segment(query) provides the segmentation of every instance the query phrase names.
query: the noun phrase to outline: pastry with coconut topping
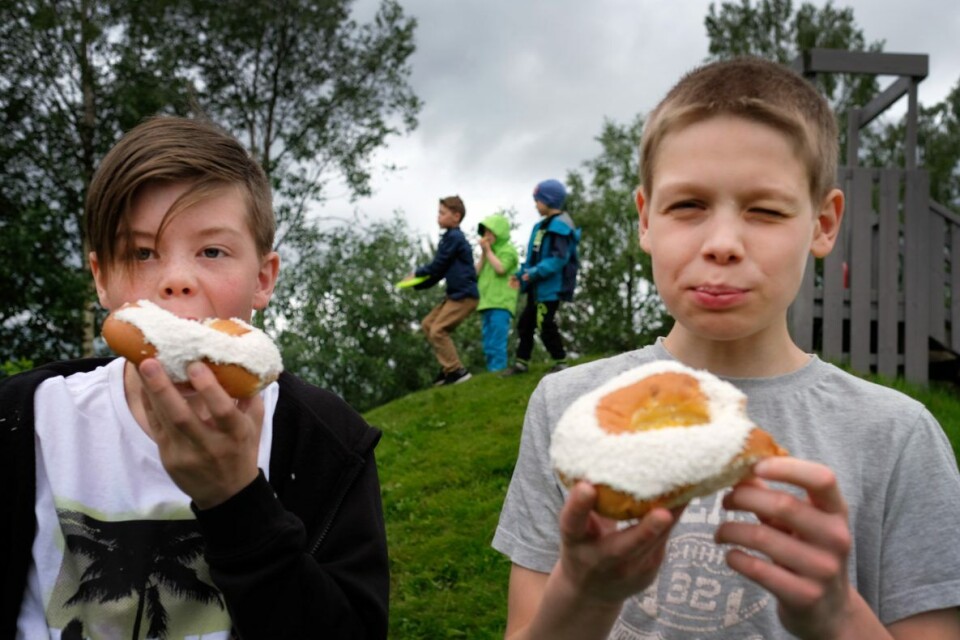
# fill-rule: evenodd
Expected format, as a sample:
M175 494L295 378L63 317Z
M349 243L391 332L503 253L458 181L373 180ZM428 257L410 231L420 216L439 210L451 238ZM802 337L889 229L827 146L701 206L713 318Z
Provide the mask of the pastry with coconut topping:
M629 370L577 399L563 414L554 433L550 451L552 464L566 485L584 479L598 487L597 512L614 519L638 518L656 506L671 508L733 484L748 476L752 465L764 457L788 454L769 435L751 422L745 411L747 398L739 389L706 371L692 369L674 361L657 361Z
M195 320L181 318L147 300L141 300L135 303L124 305L109 315L103 326L103 336L108 345L116 352L136 364L149 357L155 357L164 367L171 379L176 382L187 381L186 367L190 362L203 361L208 365L229 395L236 398L253 396L278 377L282 369L281 356L275 344L265 333L238 318Z

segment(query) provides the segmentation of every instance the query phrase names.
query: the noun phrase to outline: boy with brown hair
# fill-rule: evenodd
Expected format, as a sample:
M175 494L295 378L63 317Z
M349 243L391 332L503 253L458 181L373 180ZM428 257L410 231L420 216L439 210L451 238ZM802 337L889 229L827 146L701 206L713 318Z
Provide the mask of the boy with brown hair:
M843 213L844 196L836 187L837 128L827 103L805 79L774 63L748 58L705 65L684 76L648 118L641 145L642 185L637 194L641 247L651 255L655 285L676 321L666 338L640 350L579 366L544 379L529 401L517 464L492 545L512 559L506 636L511 638L724 639L761 638L960 638L960 549L954 537L960 526L960 480L954 455L940 426L922 405L891 389L863 381L799 349L788 334L787 311L798 290L809 254L822 258L833 248ZM754 466L754 479L672 511L656 508L638 522L623 527L592 512L597 490L583 481L567 492L554 476L548 456L551 432L572 400L624 371L654 360L675 360L726 378L748 395L748 414L794 456L768 459Z
M53 363L0 382L0 481L13 514L12 526L0 528L2 594L0 637L214 637L273 638L317 635L340 638L386 637L389 580L384 526L373 450L380 435L338 397L285 373L254 398L236 401L227 395L205 363L188 366L189 383L174 385L156 359L145 359L138 367L120 357ZM275 226L269 183L258 164L233 137L208 122L159 116L134 128L106 155L93 178L86 203L85 232L90 248L89 260L100 303L109 310L144 298L183 318L249 318L269 303L278 274L279 258L272 248Z
M442 279L446 279L445 297L422 320L422 329L441 367L433 382L435 386L457 384L470 380L471 374L461 362L450 334L478 307L479 294L472 250L460 228L465 212L465 206L460 196L449 196L439 200L438 215L438 224L443 231L434 259L429 264L418 267L412 275L418 277L427 276L427 280L415 286L416 290L432 287Z

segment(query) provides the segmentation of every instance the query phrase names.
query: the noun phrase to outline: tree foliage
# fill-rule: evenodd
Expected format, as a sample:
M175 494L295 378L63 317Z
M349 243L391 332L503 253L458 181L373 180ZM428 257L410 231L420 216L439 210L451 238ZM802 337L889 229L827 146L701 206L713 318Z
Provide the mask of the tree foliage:
M427 291L397 289L394 285L417 266L431 260L430 247L424 247L401 218L385 221L337 226L323 233L322 240L304 257L302 270L294 278L282 273L273 305L279 307L275 326L286 369L315 384L333 390L361 411L429 385L437 369L436 360L420 328L420 320L443 297L443 283ZM473 366L482 364L477 314L472 314L454 335L464 362Z
M163 59L138 54L144 24L136 11L123 11L120 3L15 0L4 3L4 20L0 22L0 264L4 304L0 311L0 360L26 358L39 362L80 355L92 343L91 308L93 293L85 267L86 255L80 236L83 199L97 161L118 136L145 114L164 108L175 110L178 87Z
M918 118L917 143L919 154L919 165L930 173L930 195L932 199L951 208L955 211L960 211L960 79L944 100L929 107L920 105ZM866 166L890 167L905 166L905 147L906 125L905 116L896 122L883 124L880 128L864 137L861 161Z
M179 0L173 18L178 24L176 46L191 62L180 72L196 79L195 100L206 113L235 133L259 160L273 181L279 225L278 243L310 226L308 212L331 195L364 195L370 193L370 156L392 135L413 129L420 103L407 82L410 71L408 60L414 49L415 19L408 18L395 0L383 0L372 22L360 25L350 18L350 0L318 3L307 0L255 0L241 4L242 10L225 11L218 0Z
M950 207L955 211L960 212L960 78L952 89L943 101L929 108L921 107L918 129L918 143L921 153L921 163L930 173L931 198Z
M582 229L583 237L580 247L581 268L575 300L564 323L572 334L570 343L583 353L610 353L635 349L664 332L666 315L652 284L652 274L649 257L639 248L638 217L634 197L638 182L639 154L638 143L644 119L638 116L626 126L606 120L597 139L603 149L597 157L584 163L584 170L570 172L567 179L570 189L568 205Z

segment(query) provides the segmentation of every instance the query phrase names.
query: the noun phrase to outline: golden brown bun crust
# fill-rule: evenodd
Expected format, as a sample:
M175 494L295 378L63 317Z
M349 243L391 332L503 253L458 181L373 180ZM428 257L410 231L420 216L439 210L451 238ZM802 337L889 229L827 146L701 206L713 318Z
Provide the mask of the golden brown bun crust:
M155 357L157 352L154 346L145 340L144 336L140 329L129 323L118 320L112 312L105 320L102 327L102 335L108 346L115 352L137 365L145 359Z
M670 509L687 503L693 498L711 494L724 487L733 485L751 476L751 466L763 458L790 455L787 451L778 445L771 435L759 428L754 428L750 433L747 441L740 453L728 466L725 474L721 477L708 479L696 485L686 485L677 488L673 491L648 500L639 500L628 494L611 488L606 485L594 485L598 495L595 510L602 515L617 520L640 518L653 508L660 507Z
M709 422L707 399L701 390L697 379L683 373L663 372L654 374L612 392L601 398L596 407L597 421L603 429L613 434L677 426L689 426Z
M677 372L661 372L649 376L606 395L597 403L596 414L601 427L613 434L662 428L692 426L710 421L706 398L700 388L699 381L692 376ZM721 474L693 485L680 486L655 498L642 500L603 484L594 485L597 492L595 511L607 517L620 520L640 518L655 507L672 508L685 504L695 497L708 495L724 487L734 485L750 476L752 465L766 457L789 455L787 451L778 445L771 435L759 428L753 428L739 454L732 459ZM561 477L565 484L571 486L577 481Z
M102 334L109 347L119 355L137 365L147 358L157 357L162 361L162 354L158 355L156 347L148 342L139 328L132 324L118 320L112 312L103 323ZM228 395L235 398L251 397L257 393L272 380L261 380L258 375L237 364L222 364L203 359ZM250 330L228 319L218 319L207 325L208 330L239 336Z

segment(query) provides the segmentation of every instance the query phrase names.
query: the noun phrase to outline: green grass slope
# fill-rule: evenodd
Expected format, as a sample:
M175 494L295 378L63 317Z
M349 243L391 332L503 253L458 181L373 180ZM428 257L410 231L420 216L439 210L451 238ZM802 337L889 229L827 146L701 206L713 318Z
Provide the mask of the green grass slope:
M385 432L377 450L391 563L390 637L404 640L422 638L501 638L505 621L509 561L490 547L504 495L512 474L527 400L547 367L535 367L530 374L503 379L484 373L462 384L420 391L365 413L367 420ZM955 390L941 388L921 389L896 382L895 387L925 403L943 425L960 457L960 399Z
M417 392L368 412L365 419L385 432L377 450L390 554L392 587L390 609L390 638L502 638L510 562L490 547L503 499L512 474L527 400L546 369L534 367L530 373L505 379L489 374L476 375L465 383Z

